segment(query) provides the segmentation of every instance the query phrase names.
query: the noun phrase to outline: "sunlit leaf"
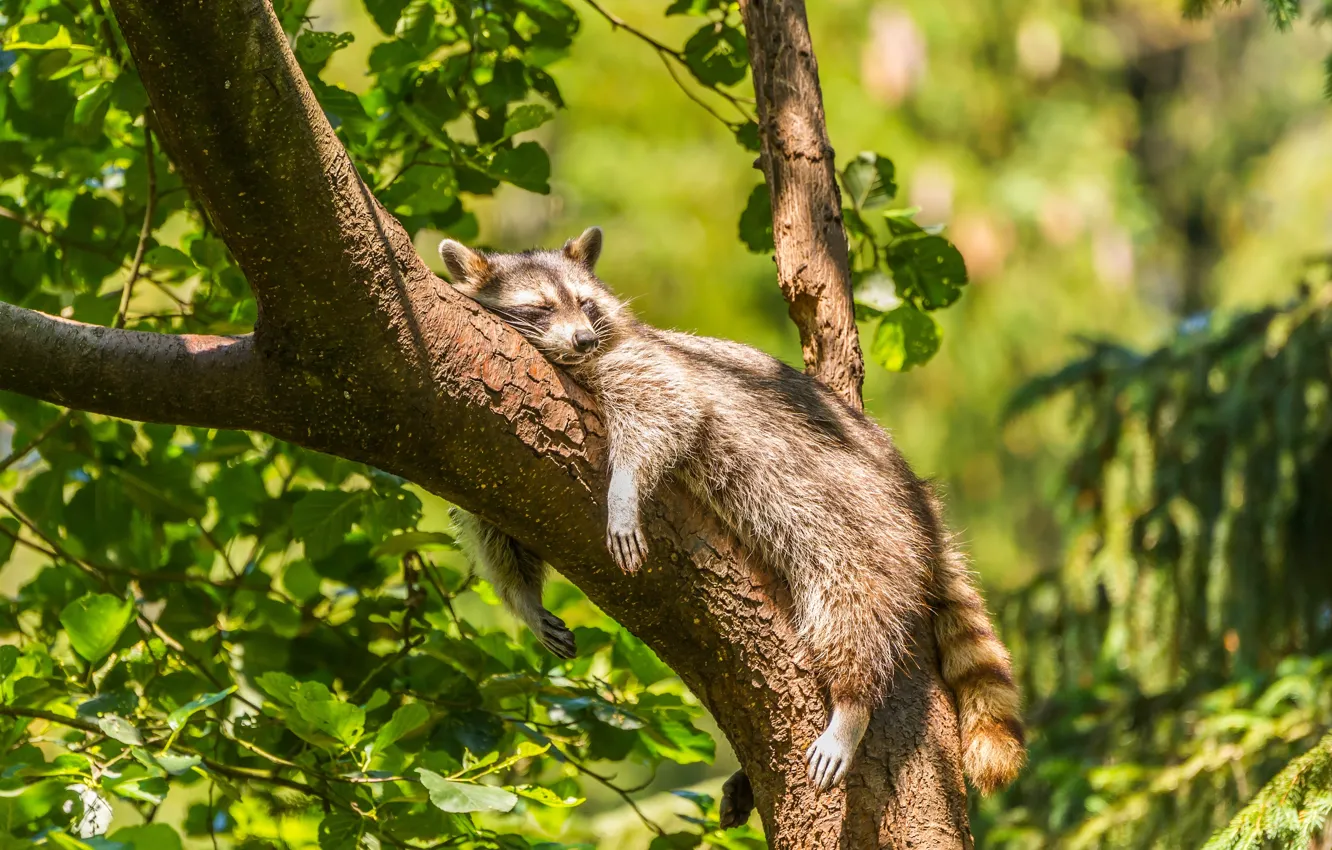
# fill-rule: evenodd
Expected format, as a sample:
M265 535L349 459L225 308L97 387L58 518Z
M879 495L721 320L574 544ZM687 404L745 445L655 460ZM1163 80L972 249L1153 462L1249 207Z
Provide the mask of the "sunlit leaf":
M518 799L518 795L502 788L480 784L452 781L422 767L417 771L423 784L429 792L431 802L442 811L456 813L487 811L507 812L513 808Z
M60 614L60 621L69 637L71 645L76 652L87 661L94 663L99 661L112 651L122 633L134 617L134 602L129 599L123 599L107 594L87 594L67 605Z

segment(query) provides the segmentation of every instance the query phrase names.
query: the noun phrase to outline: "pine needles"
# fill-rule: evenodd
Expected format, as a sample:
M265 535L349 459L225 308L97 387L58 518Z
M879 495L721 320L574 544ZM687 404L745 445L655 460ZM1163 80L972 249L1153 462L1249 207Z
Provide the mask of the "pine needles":
M1311 749L1295 759L1273 778L1231 822L1208 841L1203 850L1258 850L1269 847L1306 848L1323 831L1332 812L1332 732Z

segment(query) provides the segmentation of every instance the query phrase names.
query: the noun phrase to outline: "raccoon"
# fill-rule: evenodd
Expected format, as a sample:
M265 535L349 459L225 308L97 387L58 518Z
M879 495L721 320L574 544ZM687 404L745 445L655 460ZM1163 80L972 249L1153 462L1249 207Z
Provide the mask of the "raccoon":
M1025 760L1019 701L1008 654L992 628L964 557L941 524L941 504L926 482L916 477L885 432L814 379L755 349L737 343L653 328L639 321L593 272L604 244L600 229L591 228L559 249L514 253L479 253L448 239L439 248L455 287L513 326L551 362L565 369L593 393L602 407L609 434L609 479L606 545L614 562L628 574L639 570L650 548L639 520L639 506L670 475L713 510L737 537L791 588L794 625L808 662L831 694L830 724L805 753L810 778L821 791L841 782L850 767L874 707L886 696L895 669L909 656L911 637L925 618L933 619L944 680L958 701L966 774L987 794L1011 781ZM569 629L541 606L543 569L540 558L477 517L456 515L463 541L487 572L502 598L554 654L566 657L575 650Z

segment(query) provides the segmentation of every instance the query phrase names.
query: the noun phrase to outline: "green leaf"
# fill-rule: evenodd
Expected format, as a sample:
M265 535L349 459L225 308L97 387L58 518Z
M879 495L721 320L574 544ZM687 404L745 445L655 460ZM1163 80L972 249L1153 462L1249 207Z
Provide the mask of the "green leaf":
M964 260L957 248L941 236L928 235L919 238L901 239L894 242L888 253L888 261L898 293L924 310L934 310L949 306L961 296L961 287L969 281Z
M363 819L356 814L339 810L327 813L320 823L318 831L318 844L321 850L357 850L363 831Z
M894 310L883 315L875 334L870 350L871 356L889 371L904 371L927 362L939 349L942 332L933 318L910 304L904 304Z
M417 772L429 793L431 802L442 811L453 813L465 813L483 811L507 812L512 810L518 799L517 795L505 789L492 786L450 780L424 768L418 768Z
M366 8L381 31L386 35L394 35L399 19L411 0L364 0Z
M322 747L329 747L333 741L347 748L353 746L364 732L365 710L359 706L348 703L331 695L325 687L316 683L303 683L291 697L291 710L285 714L293 732L308 741Z
M183 754L172 752L153 754L154 761L170 774L174 776L186 774L202 763L201 757L194 754Z
M79 96L74 111L74 119L77 124L85 125L94 124L99 127L106 113L108 101L112 92L112 85L105 81L101 81Z
M739 126L735 131L735 136L738 143L746 150L758 153L761 149L761 142L758 124L753 121L747 121Z
M10 558L16 545L19 523L11 517L0 517L0 527L4 527L0 532L0 566L4 565Z
M289 721L295 717L310 723L314 730L327 734L344 747L356 745L365 729L365 708L337 699L311 699L297 698L292 711L288 716ZM308 741L325 746L315 735L299 732L296 725L292 730Z
M740 217L739 224L739 237L749 250L756 253L771 253L775 248L770 192L766 183L760 183L751 192L745 208Z
M450 534L442 532L420 531L408 531L394 535L373 548L370 553L376 557L401 555L409 551L434 548L458 549L456 541Z
M69 32L64 26L45 22L24 25L18 28L19 40L4 44L4 49L8 51L39 50L61 50L75 52L95 52L94 48L86 44L74 43Z
M307 559L301 559L289 565L282 576L282 583L288 594L298 602L303 603L317 595L321 591L322 578Z
M174 731L182 729L192 715L221 701L237 690L237 686L234 685L223 691L205 694L193 700L170 713L167 721L170 728Z
M651 648L627 632L617 634L612 655L612 663L616 668L628 668L644 687L675 675L671 669L659 660Z
M585 798L573 796L563 797L548 787L532 785L516 786L513 790L520 797L531 800L551 808L570 808L578 806L585 802Z
M870 210L885 206L896 196L895 165L887 158L871 152L862 152L846 166L842 173L842 183L853 208L859 211Z
M302 63L314 66L321 66L337 51L351 44L354 40L353 34L349 32L337 33L306 30L302 33L296 43L295 50L297 57Z
M17 669L21 654L19 648L11 644L0 645L0 682L8 678Z
M728 0L674 0L664 13L668 16L681 15L704 15L712 11L724 9Z
M496 152L490 164L489 171L492 176L533 192L544 194L549 194L550 161L547 152L536 142L528 141L511 148L502 149Z
M352 492L330 489L310 491L303 495L292 510L291 525L294 536L305 543L307 557L318 559L329 554L340 545L364 509L369 492L365 490Z
M739 30L719 22L702 26L686 43L684 49L685 62L697 79L708 85L733 85L743 80L748 70L748 55L745 37Z
M298 684L294 678L288 674L276 671L271 671L255 677L255 683L277 703L284 706L291 706L293 698L298 688Z
M510 112L505 122L503 132L503 138L508 138L520 133L532 130L544 124L553 118L553 113L545 107L537 104L526 104L516 108Z
M883 213L884 219L890 233L894 236L906 236L924 234L923 229L914 222L914 215L920 211L918 207L895 209L888 210Z
M648 850L690 850L699 846L702 840L702 836L695 833L673 833L659 835L654 838L649 845Z
M167 824L158 823L126 827L120 829L108 836L111 841L120 843L136 850L181 850L182 844L179 834Z
M124 629L134 617L134 605L132 600L119 598L108 594L87 594L67 605L60 614L60 620L75 651L88 662L95 664L111 652Z
M152 266L163 268L178 268L192 270L197 268L193 260L183 252L173 247L158 245L146 251L144 257L144 261Z
M104 733L117 741L134 746L142 746L144 741L140 732L134 725L124 718L113 714L107 714L97 719L97 723Z
M381 727L376 735L372 746L375 753L379 753L422 725L430 718L430 711L421 703L407 703L398 708L388 723Z
M715 743L707 733L682 720L667 718L655 718L652 724L642 730L643 738L649 749L658 755L680 764L699 763L711 763L715 756Z

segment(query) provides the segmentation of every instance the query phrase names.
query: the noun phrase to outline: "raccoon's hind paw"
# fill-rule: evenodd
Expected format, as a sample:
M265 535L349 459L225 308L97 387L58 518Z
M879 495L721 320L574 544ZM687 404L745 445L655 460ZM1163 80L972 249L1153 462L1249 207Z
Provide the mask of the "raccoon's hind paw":
M633 574L641 567L645 560L648 552L646 539L639 525L635 524L627 527L614 525L607 529L607 546L617 566L626 573Z
M754 794L752 784L742 769L732 775L723 785L720 806L720 829L728 829L742 825L747 822L754 807Z
M808 775L820 792L826 791L843 780L851 766L859 739L849 741L835 722L809 747L806 753L806 760L808 767Z
M562 619L551 613L543 610L541 614L541 620L539 633L539 640L548 651L562 659L573 659L576 655L576 645L573 632L568 628Z

